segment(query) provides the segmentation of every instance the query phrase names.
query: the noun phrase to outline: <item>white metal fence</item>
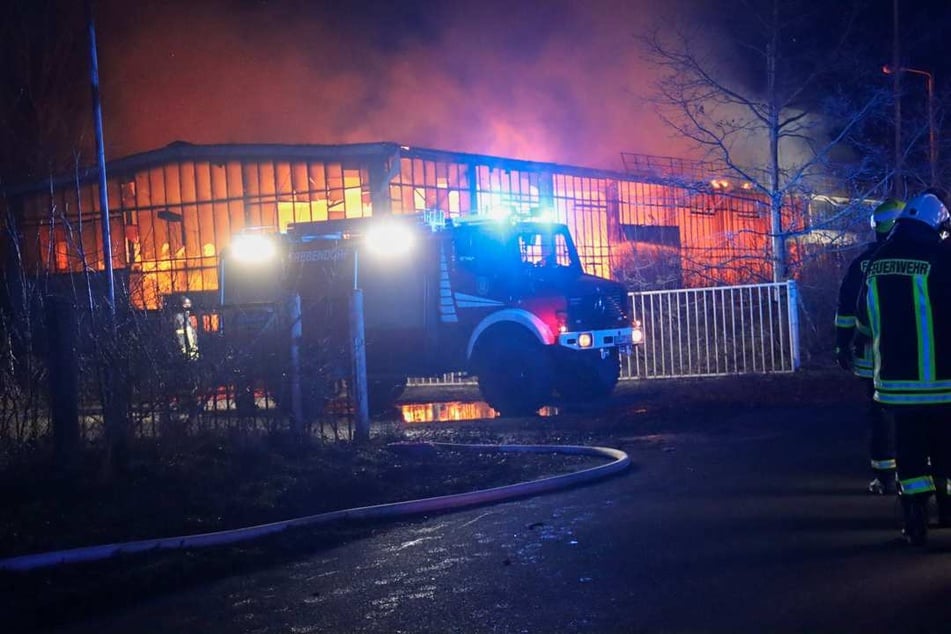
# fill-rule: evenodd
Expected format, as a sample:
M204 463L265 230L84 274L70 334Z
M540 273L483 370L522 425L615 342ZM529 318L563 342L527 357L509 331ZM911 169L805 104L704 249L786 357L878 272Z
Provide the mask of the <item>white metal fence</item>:
M641 321L645 335L645 344L635 347L634 354L622 359L621 378L628 379L693 377L759 373L793 372L800 367L797 288L794 281L777 283L629 293L634 316ZM441 377L411 378L410 385L447 385L473 382L463 374L453 373Z
M622 365L622 376L630 378L692 377L757 373L794 372L800 364L796 285L794 281L778 283L630 293L634 316L642 322L646 340Z

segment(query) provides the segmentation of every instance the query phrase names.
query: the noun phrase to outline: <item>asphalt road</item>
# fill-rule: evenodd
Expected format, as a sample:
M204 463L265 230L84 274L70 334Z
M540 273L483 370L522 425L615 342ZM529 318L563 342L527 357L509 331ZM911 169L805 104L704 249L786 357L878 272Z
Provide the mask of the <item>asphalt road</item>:
M582 434L590 444L611 444L628 451L635 465L628 473L593 485L533 498L374 527L360 537L315 553L309 558L156 598L66 630L70 632L644 632L943 632L951 631L951 532L933 531L927 551L914 550L897 539L899 512L896 498L864 494L866 460L862 413L855 403L703 406L684 409L671 419L622 395L608 418L583 422L569 415L534 421L550 435Z

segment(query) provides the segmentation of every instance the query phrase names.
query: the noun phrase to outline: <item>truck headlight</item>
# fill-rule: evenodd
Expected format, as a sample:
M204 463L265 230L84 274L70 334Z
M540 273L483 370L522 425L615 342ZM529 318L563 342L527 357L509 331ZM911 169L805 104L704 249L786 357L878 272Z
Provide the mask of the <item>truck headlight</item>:
M590 348L593 344L593 337L591 333L584 332L586 333L580 333L578 337L578 344L579 348Z
M277 254L277 246L275 240L267 235L253 234L234 235L230 245L230 253L232 258L245 263L263 263L273 260Z
M644 343L644 334L642 326L640 320L634 320L632 323L632 331L631 340L632 344L636 345Z
M401 256L411 251L414 246L415 236L411 228L404 224L388 221L384 221L369 227L365 237L365 242L370 252L383 257Z

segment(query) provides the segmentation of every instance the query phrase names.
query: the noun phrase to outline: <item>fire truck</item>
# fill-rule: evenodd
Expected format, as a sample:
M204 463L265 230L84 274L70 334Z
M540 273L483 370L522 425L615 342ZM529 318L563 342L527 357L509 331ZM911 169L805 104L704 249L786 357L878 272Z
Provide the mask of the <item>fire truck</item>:
M423 213L290 224L285 234L244 233L236 236L221 258L220 283L224 336L256 341L262 350L273 352L287 347L266 335L270 323L272 333L292 333L294 356L300 367L300 384L306 392L324 378L345 378L349 369L348 299L357 288L362 293L366 372L371 410L379 410L396 400L409 377L428 377L460 372L475 376L485 402L505 416L531 415L557 395L568 404L608 396L618 382L620 358L643 340L639 324L632 317L626 289L616 282L586 274L567 226L537 217L432 218Z

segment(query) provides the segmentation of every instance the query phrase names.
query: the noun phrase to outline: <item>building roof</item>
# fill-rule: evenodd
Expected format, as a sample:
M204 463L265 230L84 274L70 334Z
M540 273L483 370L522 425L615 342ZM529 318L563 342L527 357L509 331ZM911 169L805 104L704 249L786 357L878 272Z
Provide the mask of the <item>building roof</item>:
M267 159L303 159L337 161L348 158L365 159L388 156L450 161L467 164L485 165L493 168L555 172L574 175L651 182L665 180L645 174L640 175L593 168L419 147L391 142L377 142L333 145L313 144L218 144L202 145L181 141L176 141L164 147L108 161L105 167L108 175L123 175L171 162L194 160L217 161ZM4 189L7 195L18 195L67 186L76 185L77 174L64 174L48 179L20 184ZM97 166L88 166L80 170L77 178L81 184L98 178Z

